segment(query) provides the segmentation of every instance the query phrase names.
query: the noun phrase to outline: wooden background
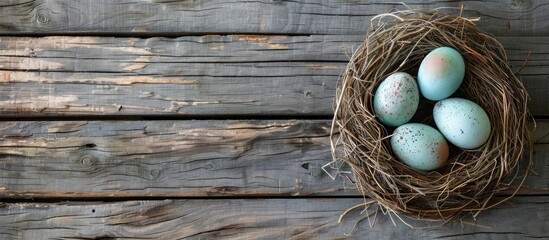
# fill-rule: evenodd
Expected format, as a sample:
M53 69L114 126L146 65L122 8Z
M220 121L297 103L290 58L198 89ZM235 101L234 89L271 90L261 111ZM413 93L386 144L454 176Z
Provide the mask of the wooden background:
M424 9L443 8L450 14L458 14L463 3L465 16L480 17L479 28L495 35L507 50L510 62L517 71L531 52L527 66L519 75L531 96L530 109L536 120L534 168L516 197L495 209L483 212L477 219L470 218L435 229L424 230L410 229L393 216L379 215L373 229L359 212L353 212L341 225L336 222L341 213L364 200L349 181L340 176L334 182L319 168L331 160L329 134L336 83L354 49L364 38L371 17L394 8L403 9L404 5L387 1L290 1L270 0L248 1L210 1L126 0L114 1L8 0L0 3L0 239L148 239L209 238L329 239L346 237L376 239L458 238L497 239L549 238L549 97L549 3L543 0L463 1L404 1L408 7Z

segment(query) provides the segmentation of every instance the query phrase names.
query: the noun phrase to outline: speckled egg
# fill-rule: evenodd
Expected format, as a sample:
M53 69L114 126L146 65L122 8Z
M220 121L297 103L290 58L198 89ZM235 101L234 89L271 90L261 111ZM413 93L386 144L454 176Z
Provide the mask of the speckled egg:
M426 171L434 170L444 165L449 157L449 148L447 143L441 133L434 128L424 124L416 123L409 123L396 128L390 140L392 149L397 158L409 166L416 169Z
M490 135L491 129L489 118L485 111L478 105L470 100L459 98L450 98L437 102L433 111L433 116L436 124L441 133L454 145L463 149L473 149L481 146L486 142Z
M373 105L375 114L379 121L385 125L393 127L399 126L409 121L415 113L418 107L419 101L419 91L416 82L412 76L403 72L399 72L392 74L381 83L375 93Z
M462 82L465 74L465 66L463 58L455 49L448 47L439 47L430 52L423 60L420 65L418 73L418 83L421 94L426 98L430 100L441 100L449 97L458 89Z

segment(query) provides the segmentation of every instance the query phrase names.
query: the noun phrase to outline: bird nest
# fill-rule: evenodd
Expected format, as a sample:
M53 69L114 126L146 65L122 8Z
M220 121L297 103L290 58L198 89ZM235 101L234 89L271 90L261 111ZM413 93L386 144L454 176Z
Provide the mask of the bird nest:
M334 166L344 162L350 165L358 190L371 200L347 210L378 204L383 211L416 219L449 221L471 213L475 218L481 211L491 208L513 196L526 177L519 177L519 165L529 167L531 163L531 142L526 123L531 119L527 107L529 99L526 89L511 69L503 46L493 37L477 29L474 23L477 19L446 15L439 12L422 12L410 10L383 14L373 18L365 40L353 54L338 84L337 89L331 139ZM453 96L469 99L480 105L488 115L492 126L490 136L486 143L477 149L467 150L451 147L450 156L445 166L434 171L426 172L412 169L397 159L391 150L390 139L393 129L384 126L377 120L373 110L373 96L380 83L393 72L406 72L415 76L422 60L431 50L443 46L452 47L461 54L465 62L465 77L460 88ZM421 98L419 113L411 121L433 125L432 112L433 102ZM505 198L493 198L503 191Z

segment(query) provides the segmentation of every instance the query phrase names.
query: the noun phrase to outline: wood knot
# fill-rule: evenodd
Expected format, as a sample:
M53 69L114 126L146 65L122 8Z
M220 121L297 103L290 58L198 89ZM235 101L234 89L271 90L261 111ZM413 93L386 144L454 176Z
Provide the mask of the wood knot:
M160 176L161 172L161 171L157 169L154 169L150 171L150 175L154 178L158 178Z
M509 5L511 9L516 10L527 9L531 8L532 3L531 2L530 0L511 0L511 2Z
M89 167L93 165L93 157L89 155L86 155L81 158L81 164L87 167Z
M51 21L51 11L47 9L38 9L34 15L31 19L31 21L43 24Z
M317 177L321 176L322 172L320 168L314 167L310 169L310 172L309 172L312 177Z

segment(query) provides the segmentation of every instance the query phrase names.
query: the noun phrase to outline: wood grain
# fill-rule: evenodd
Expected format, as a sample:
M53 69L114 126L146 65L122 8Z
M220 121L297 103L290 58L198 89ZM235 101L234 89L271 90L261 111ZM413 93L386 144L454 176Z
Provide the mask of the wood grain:
M466 219L432 230L413 230L400 223L395 216L379 215L373 229L358 211L352 212L341 225L336 223L340 214L364 200L346 177L339 176L334 182L319 167L330 161L329 128L336 83L353 51L364 38L372 16L396 8L407 8L397 1L269 1L124 0L116 1L7 0L0 3L0 121L0 191L0 239L214 239L344 239L349 232L358 239L461 239L496 239L549 238L549 122L541 120L534 132L534 166L523 186L511 201L481 214L479 219ZM540 120L549 117L549 40L548 2L542 0L462 1L426 1L404 0L408 7L426 9L446 7L445 11L457 15L463 3L465 17L480 17L479 28L498 37L508 52L510 62L516 72L529 59L520 75L532 98L529 108ZM148 117L157 119L294 118L317 120L239 120L85 121L91 119L139 119ZM51 121L66 117L83 121ZM497 199L509 195L508 191L500 194ZM33 121L17 121L20 116Z
M231 0L227 1L157 1L135 0L114 1L100 0L91 2L82 0L71 1L53 0L8 0L0 4L0 31L4 34L96 34L171 35L211 33L223 33L316 34L355 34L365 32L369 26L371 17L395 8L407 9L400 1L370 1L366 2L341 0L325 2L311 0L301 1L270 1L266 0L252 1ZM465 7L462 15L475 18L480 17L479 28L497 35L532 36L548 35L549 31L549 23L543 19L549 10L549 5L543 0L465 1L419 1L405 0L406 7L424 9L447 8L442 11L459 16L461 4Z
M123 197L165 197L255 196L260 197L287 196L359 196L352 183L342 175L334 181L319 168L331 160L329 137L330 120L287 120L265 121L256 120L226 121L203 121L118 121L0 122L0 198L59 198L68 199ZM534 159L535 165L519 194L540 195L549 193L549 121L540 121L533 135L536 143Z
M190 116L260 115L267 116L282 115L287 117L308 115L326 117L331 116L336 84L354 48L360 44L364 37L355 35L268 36L264 35L206 35L169 38L52 37L37 38L19 37L0 37L0 116L45 116L136 115ZM530 110L534 115L549 116L549 67L549 37L499 37L500 42L507 48L510 61L517 72L528 58L527 66L521 72L521 77L531 96Z
M549 197L515 197L507 204L485 211L475 220L470 217L464 218L463 222L456 222L438 228L426 230L412 229L402 223L393 214L389 215L378 214L373 228L369 227L368 218L353 226L365 215L360 215L361 208L349 215L342 224L337 224L338 216L348 208L365 200L360 198L335 199L331 198L309 199L285 199L185 200L139 201L100 203L24 203L6 204L0 208L0 237L7 240L14 239L165 239L345 239L350 232L350 238L367 239L514 239L540 239L549 238L549 217ZM404 218L408 222L417 226L421 223ZM396 222L395 227L391 218ZM374 206L370 212L374 212Z
M344 181L333 182L328 176L313 177L309 171L318 171L320 166L330 159L327 121L248 121L174 121L88 122L0 122L2 140L0 144L0 182L0 195L4 197L63 197L158 196L267 195L298 195L321 194L325 192L344 192Z

